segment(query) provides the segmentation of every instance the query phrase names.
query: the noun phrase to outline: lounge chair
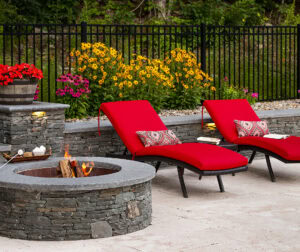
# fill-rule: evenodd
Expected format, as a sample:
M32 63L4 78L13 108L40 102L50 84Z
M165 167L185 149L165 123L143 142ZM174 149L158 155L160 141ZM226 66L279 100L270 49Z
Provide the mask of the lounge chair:
M213 175L217 176L220 191L224 192L224 187L222 182L221 175L226 174L230 174L247 170L247 159L241 155L232 151L221 147L208 144L192 143L185 143L173 145L156 146L144 147L136 132L139 131L154 131L167 130L167 128L148 101L142 100L137 101L126 101L102 103L99 110L99 115L102 110L110 121L126 147L123 155L117 157L130 158L139 161L156 161L156 171L162 162L167 162L177 166L178 174L183 196L188 197L183 177L185 167L201 176L206 176ZM132 154L127 155L127 150ZM115 157L115 155L107 155Z
M260 121L260 118L256 114L246 99L236 99L232 100L206 100L203 105L207 110L216 126L227 142L233 143L238 145L238 150L252 150L252 154L249 160L251 164L257 152L265 154L266 161L272 183L276 181L270 160L270 156L276 158L285 163L300 163L300 137L291 136L285 139L276 139L254 136L237 137L238 135L234 120L251 121Z

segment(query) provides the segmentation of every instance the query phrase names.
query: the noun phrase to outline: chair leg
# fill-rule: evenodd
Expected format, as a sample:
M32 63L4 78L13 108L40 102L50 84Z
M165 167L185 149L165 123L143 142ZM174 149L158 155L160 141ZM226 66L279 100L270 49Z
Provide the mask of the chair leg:
M218 185L219 183L220 192L225 192L224 187L222 180L221 175L217 175Z
M256 154L256 151L253 151L249 160L248 163L251 164Z
M188 196L186 188L184 181L183 175L184 173L184 168L178 166L177 168L178 174L179 179L183 195L184 198L188 198Z
M276 181L276 179L273 172L272 167L270 160L269 155L265 155L266 161L270 176L271 181L274 182Z
M157 172L161 164L161 161L158 161L155 166L156 172Z

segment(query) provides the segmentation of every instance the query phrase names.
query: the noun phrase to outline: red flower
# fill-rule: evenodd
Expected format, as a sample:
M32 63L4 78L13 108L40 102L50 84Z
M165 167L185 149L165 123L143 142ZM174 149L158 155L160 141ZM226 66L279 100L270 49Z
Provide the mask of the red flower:
M13 66L3 65L0 64L0 85L7 85L13 82L14 79L27 79L25 78L34 79L41 79L43 78L43 74L41 70L36 68L33 64L29 65L28 63L24 63L20 64L17 64Z

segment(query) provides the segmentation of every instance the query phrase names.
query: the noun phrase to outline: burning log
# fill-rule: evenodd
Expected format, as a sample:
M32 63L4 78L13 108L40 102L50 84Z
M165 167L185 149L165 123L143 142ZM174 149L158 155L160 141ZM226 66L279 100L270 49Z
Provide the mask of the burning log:
M76 166L76 173L77 177L85 177L84 173L83 172L81 167L80 166Z
M66 178L85 177L89 176L94 167L94 163L92 162L83 163L81 166L78 163L69 153L69 147L67 144L65 147L65 153L64 157L65 159L60 161L58 166L56 170L58 175L62 174L62 177Z
M59 165L59 167L63 177L66 178L71 178L75 177L75 176L73 171L69 160L60 160Z

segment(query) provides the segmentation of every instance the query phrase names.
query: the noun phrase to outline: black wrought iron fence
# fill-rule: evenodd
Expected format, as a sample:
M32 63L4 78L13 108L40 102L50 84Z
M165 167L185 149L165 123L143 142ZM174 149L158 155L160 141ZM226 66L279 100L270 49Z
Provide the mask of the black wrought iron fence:
M263 101L268 100L293 99L299 97L298 90L300 90L300 49L300 26L260 26L246 27L240 26L230 27L226 26L196 25L183 26L167 25L156 26L152 25L97 25L83 23L70 25L42 24L28 24L12 25L4 24L0 25L0 64L12 64L24 62L32 63L43 70L45 78L40 83L41 94L39 98L43 101L55 101L56 80L59 75L71 71L71 65L69 61L69 54L73 48L79 49L81 42L95 42L99 41L122 52L126 62L137 54L144 55L151 58L165 58L172 49L179 48L194 52L204 71L208 72L214 79L214 84L218 91L210 98L221 98L220 88L224 83L224 79L228 79L228 84L244 88L259 94L259 100Z

